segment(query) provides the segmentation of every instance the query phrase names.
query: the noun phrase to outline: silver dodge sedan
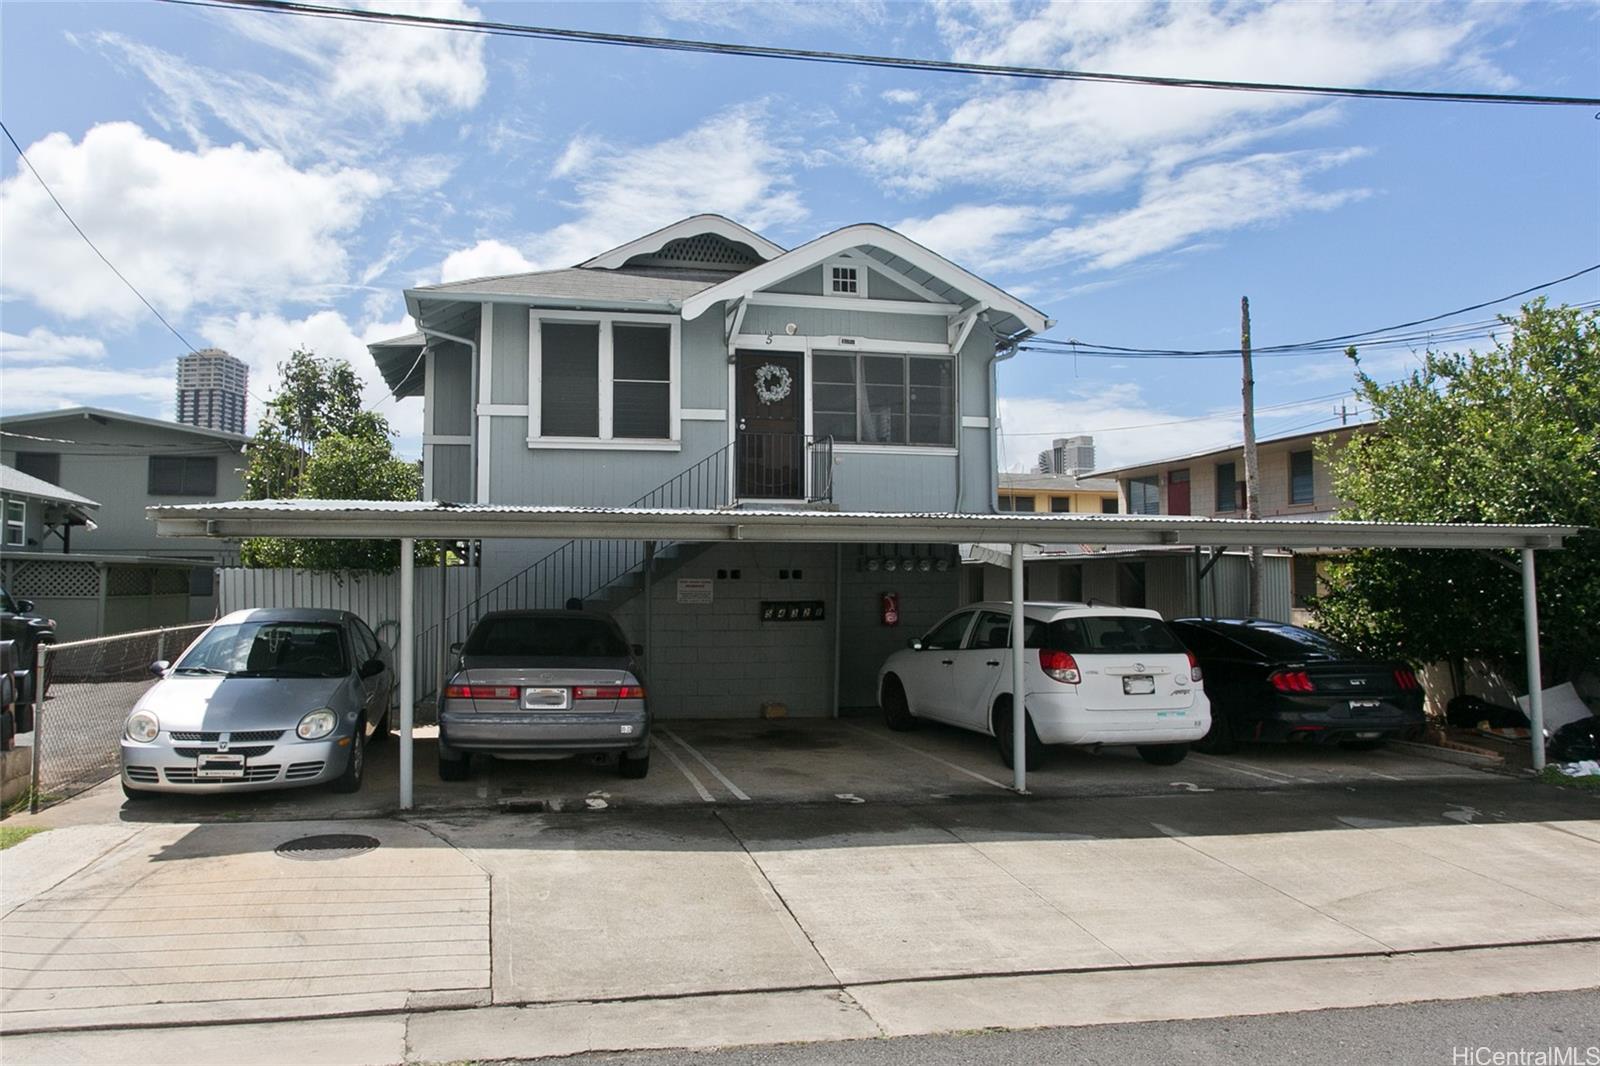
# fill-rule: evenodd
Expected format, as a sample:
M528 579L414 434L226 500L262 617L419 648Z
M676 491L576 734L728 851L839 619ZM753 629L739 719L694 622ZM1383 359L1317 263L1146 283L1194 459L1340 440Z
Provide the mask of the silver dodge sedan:
M361 787L367 744L386 737L397 687L391 653L360 618L341 610L281 608L243 610L224 616L203 633L175 663L157 662L150 668L162 679L143 694L127 718L121 743L122 786L130 801L159 793L209 793L307 786L330 782L335 791L354 792Z

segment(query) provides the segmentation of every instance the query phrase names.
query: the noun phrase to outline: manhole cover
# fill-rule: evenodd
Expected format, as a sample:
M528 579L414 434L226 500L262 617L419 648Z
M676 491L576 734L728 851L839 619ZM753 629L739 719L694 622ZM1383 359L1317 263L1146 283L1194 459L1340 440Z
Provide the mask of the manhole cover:
M345 858L373 850L380 846L380 841L370 836L351 834L327 834L302 837L281 844L275 850L278 855L286 858L305 861L321 861Z

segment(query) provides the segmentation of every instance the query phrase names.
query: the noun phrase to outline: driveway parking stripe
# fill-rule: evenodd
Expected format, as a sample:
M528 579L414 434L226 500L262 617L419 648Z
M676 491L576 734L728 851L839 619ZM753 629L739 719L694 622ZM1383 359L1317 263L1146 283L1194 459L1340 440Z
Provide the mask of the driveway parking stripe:
M893 745L922 756L969 777L989 784L1006 791L1010 791L1010 786L956 764L919 748L884 736L847 722L843 724L848 728L879 741Z
M1242 767L1230 761L1211 756L1205 755L1191 751L1189 758L1208 766L1215 766L1229 770L1275 784L1283 784L1291 780L1303 780L1273 773L1270 777L1268 772L1260 772Z
M711 803L715 802L714 797L668 745L653 741L652 746L667 756L684 775L704 802Z
M660 728L659 731L676 742L707 769L714 777L736 797L742 801L747 801L751 798L737 786L704 756L700 752L685 741L682 737L668 729Z

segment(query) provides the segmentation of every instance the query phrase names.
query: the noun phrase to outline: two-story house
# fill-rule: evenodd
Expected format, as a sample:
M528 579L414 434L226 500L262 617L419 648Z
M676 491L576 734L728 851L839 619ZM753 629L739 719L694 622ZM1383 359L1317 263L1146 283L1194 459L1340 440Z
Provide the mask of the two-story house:
M11 592L46 603L63 624L63 639L213 617L216 605L214 570L233 555L224 545L159 538L144 509L157 504L237 500L242 495L245 436L92 407L76 407L0 417L0 463L32 479L98 503L87 521L51 528L33 525L5 545L5 576Z
M1064 513L1119 513L1119 487L1115 479L1080 476L1068 473L1017 473L1004 471L999 474L998 507L1000 511Z
M440 500L495 504L731 508L813 507L886 512L992 512L996 501L994 369L1019 341L1052 325L1041 312L888 227L851 225L789 250L728 219L701 214L648 234L572 267L412 288L404 296L420 332L370 347L395 396L423 396L425 496ZM569 597L610 608L634 635L649 629L652 700L660 713L743 716L776 702L801 715L874 702L875 671L885 655L960 601L957 547L827 544L659 546L647 569L640 549L618 542L485 542L480 547L483 600L471 611L503 606L561 606Z
M1091 476L1116 479L1123 507L1127 513L1238 517L1245 517L1245 469L1242 443L1223 448L1095 472ZM1260 518L1331 518L1344 504L1334 493L1329 468L1317 450L1319 441L1336 452L1355 434L1369 429L1370 422L1257 440ZM1304 620L1303 608L1317 592L1319 553L1293 553L1290 571L1290 593L1297 622Z

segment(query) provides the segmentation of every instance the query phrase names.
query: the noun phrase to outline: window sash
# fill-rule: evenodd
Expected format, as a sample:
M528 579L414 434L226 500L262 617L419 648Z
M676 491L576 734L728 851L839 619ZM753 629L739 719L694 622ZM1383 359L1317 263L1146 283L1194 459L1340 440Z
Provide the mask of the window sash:
M529 446L628 447L631 441L646 449L676 448L680 440L680 325L676 317L622 313L534 311L530 312L528 439ZM586 364L573 383L563 378L558 346L591 330L594 351L592 376Z
M1128 482L1129 514L1160 514L1159 481L1155 476L1138 478L1130 478Z
M958 370L953 357L900 354L816 352L812 360L812 432L817 437L832 436L836 442L945 448L956 447L956 377Z
M1215 469L1216 482L1214 496L1215 512L1232 512L1237 510L1237 489L1236 464L1232 462L1216 464Z
M215 496L217 491L217 460L215 456L152 456L148 458L147 477L147 494L151 496Z
M1310 450L1289 453L1290 473L1289 502L1295 504L1313 503L1315 498L1313 454Z
M5 545L10 546L24 546L26 533L26 505L24 501L8 500L5 504Z

